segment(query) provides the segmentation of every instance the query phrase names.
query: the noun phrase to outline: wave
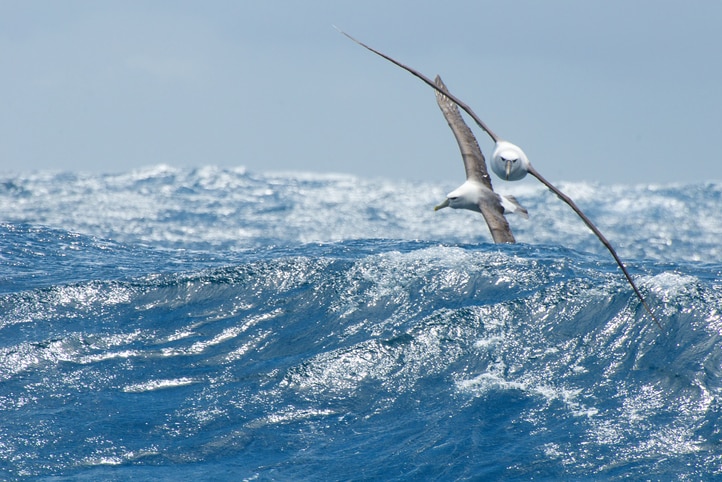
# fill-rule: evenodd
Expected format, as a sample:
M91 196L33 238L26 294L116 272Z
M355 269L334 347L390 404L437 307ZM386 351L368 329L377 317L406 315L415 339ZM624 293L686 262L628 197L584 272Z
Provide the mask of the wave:
M560 184L613 242L664 327L661 331L645 313L611 257L569 209L544 189L521 184L499 190L516 195L530 211L530 221L510 218L519 245L490 245L483 221L475 214L431 210L453 185L361 179L344 175L264 174L208 167L188 171L159 166L120 174L35 173L0 178L0 201L6 206L0 224L0 400L0 478L281 479L437 478L617 480L631 478L711 479L722 472L719 429L722 313L719 216L712 216L722 198L722 184L607 186L584 183Z
M243 250L200 252L123 244L46 228L6 224L2 236L5 259L0 307L0 411L0 451L7 463L2 476L172 477L263 478L312 479L322 473L331 478L526 478L622 479L630 476L707 478L722 468L718 434L722 319L719 264L656 262L629 266L664 326L664 333L649 319L612 261L572 249L542 245L441 244L430 241L367 239ZM50 265L37 281L38 258Z
M275 174L252 173L243 168L223 169L211 166L190 170L159 166L118 174L51 173L17 174L0 179L0 203L9 206L0 220L15 225L46 226L134 245L141 244L164 248L205 251L258 249L305 244L337 242L352 239L411 239L458 244L472 244L491 239L481 217L474 213L449 211L434 213L433 209L456 184L363 179L352 176L295 173ZM722 220L716 213L722 200L722 183L674 185L602 185L586 183L558 183L599 226L625 260L713 262L722 258ZM522 243L556 245L604 255L605 249L566 205L540 185L497 183L496 188L504 194L514 194L530 211L530 220L509 217L518 241Z

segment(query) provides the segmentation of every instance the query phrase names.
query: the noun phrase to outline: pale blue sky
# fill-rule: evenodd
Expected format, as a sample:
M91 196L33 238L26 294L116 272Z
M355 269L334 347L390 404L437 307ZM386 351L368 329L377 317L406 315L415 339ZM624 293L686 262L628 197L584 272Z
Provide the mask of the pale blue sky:
M205 165L244 166L254 171L297 171L336 172L395 179L461 181L464 173L454 139L436 105L433 92L420 81L344 38L331 25L335 25L431 77L440 73L451 91L465 101L501 136L523 147L538 171L553 181L594 181L604 183L657 183L722 180L722 162L717 145L722 135L722 1L607 1L335 1L14 1L0 0L0 173L45 169L116 172L162 163L184 168ZM485 155L491 152L491 142L476 129Z

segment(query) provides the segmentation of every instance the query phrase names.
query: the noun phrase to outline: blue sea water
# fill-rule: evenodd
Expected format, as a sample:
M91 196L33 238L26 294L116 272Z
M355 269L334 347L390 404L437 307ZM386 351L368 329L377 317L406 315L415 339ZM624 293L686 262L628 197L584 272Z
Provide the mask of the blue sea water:
M662 331L647 316L609 254L564 204L542 187L496 183L500 191L514 194L530 211L530 220L510 218L518 245L494 245L479 214L432 209L454 185L301 173L269 174L211 167L189 170L160 166L117 174L34 172L0 176L0 480L714 480L722 476L722 314L722 184L610 186L585 183L561 183L616 247L663 325Z

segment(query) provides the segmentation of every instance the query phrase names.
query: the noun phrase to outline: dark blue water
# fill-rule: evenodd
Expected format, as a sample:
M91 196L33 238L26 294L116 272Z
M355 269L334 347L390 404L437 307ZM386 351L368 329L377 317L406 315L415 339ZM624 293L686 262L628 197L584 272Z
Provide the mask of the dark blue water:
M714 480L722 475L720 383L722 352L721 184L636 187L563 184L618 249L665 328L661 331L645 313L608 253L559 200L542 188L509 188L530 211L530 221L511 219L519 245L492 245L481 217L469 212L433 212L432 208L452 186L304 174L269 175L211 168L189 171L160 167L114 175L45 172L4 176L0 188L0 478L54 480L353 480L365 479L580 480Z

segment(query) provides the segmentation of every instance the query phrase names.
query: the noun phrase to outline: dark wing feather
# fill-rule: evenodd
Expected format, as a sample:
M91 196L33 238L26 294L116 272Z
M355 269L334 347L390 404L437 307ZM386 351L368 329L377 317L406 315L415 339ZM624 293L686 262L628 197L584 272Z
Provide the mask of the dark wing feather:
M496 195L497 199L492 202L485 202L483 199L479 204L480 211L488 226L493 239L495 243L515 243L515 239L513 235L510 227L503 213L503 208L498 200L498 195Z
M479 202L479 208L488 226L493 239L495 243L514 243L515 239L504 215L504 211L498 194L493 191L490 178L486 166L484 157L474 135L461 116L458 106L451 99L436 90L437 102L455 137L461 152L465 167L467 179L479 182L485 191ZM437 85L441 90L446 91L446 87L438 75L435 80Z
M485 159L477 141L471 130L464 121L461 115L457 104L437 90L435 91L437 102L453 133L456 139L461 152L466 172L467 179L479 182L492 189L491 181L487 169ZM435 79L435 83L442 91L447 92L446 87L438 74Z

